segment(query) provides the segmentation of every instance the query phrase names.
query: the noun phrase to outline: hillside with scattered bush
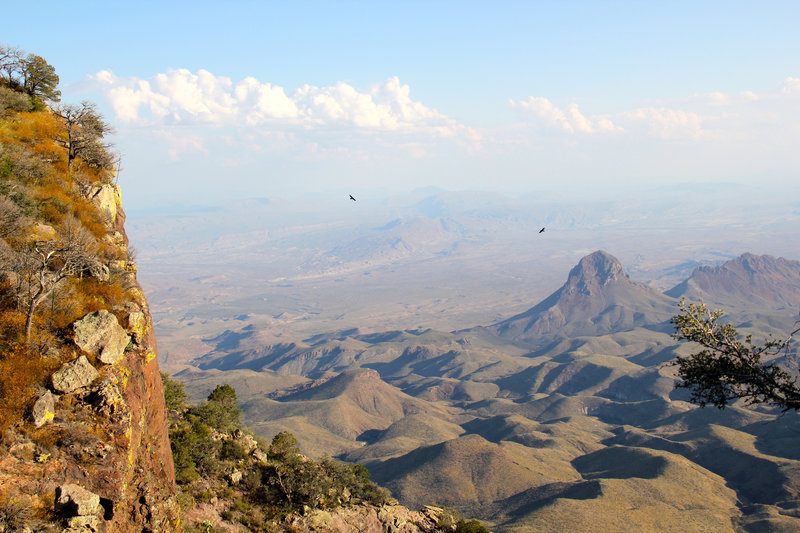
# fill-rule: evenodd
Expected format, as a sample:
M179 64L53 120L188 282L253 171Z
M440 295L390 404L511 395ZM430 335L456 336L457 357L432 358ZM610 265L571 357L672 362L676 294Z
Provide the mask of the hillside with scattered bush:
M0 353L0 531L134 532L205 531L484 531L477 522L460 520L455 512L431 505L416 513L397 504L384 489L371 482L366 468L325 457L314 460L300 453L295 437L285 431L266 443L241 424L235 389L221 384L199 405L189 406L182 385L159 372L155 339L147 301L136 279L137 268L124 227L125 217L116 180L119 159L105 138L112 130L93 104L61 105L56 70L40 57L0 45Z

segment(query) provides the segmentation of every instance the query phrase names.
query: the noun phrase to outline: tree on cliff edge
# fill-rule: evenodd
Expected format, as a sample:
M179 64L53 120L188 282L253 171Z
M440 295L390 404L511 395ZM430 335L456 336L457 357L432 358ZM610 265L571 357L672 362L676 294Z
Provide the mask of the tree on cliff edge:
M59 81L59 76L55 73L55 68L51 65L42 57L34 54L29 54L22 64L23 86L24 90L31 96L55 102L60 101L61 92L57 88Z
M764 362L763 358L772 359L781 355L789 356L794 335L800 332L800 328L794 329L786 339L777 340L770 337L761 344L753 343L751 334L741 339L732 324L721 324L722 310L710 310L704 303L696 304L681 301L680 306L682 313L674 316L671 321L677 330L673 337L699 344L703 349L688 356L680 356L671 364L678 367L678 376L681 380L674 386L691 390L690 401L704 406L710 403L721 410L731 401L741 398L749 404L767 404L779 407L784 411L800 410L800 389L797 378L773 362Z
M97 110L95 104L85 101L78 105L66 105L58 106L53 112L58 119L62 129L54 140L67 150L68 166L71 170L78 157L91 167L109 170L113 167L114 159L109 151L110 145L102 143L104 136L113 132L113 128L105 121L103 116Z
M24 301L26 315L25 332L26 343L30 343L33 319L39 305L49 297L62 281L79 274L97 263L96 248L96 240L75 218L67 217L61 227L60 233L56 238L37 241L31 243L17 254L11 261L11 270L16 272L21 278L21 296Z

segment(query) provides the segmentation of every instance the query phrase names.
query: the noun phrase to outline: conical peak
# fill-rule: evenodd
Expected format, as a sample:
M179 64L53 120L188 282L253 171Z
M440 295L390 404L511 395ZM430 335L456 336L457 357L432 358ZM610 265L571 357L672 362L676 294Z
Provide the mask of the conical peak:
M629 279L620 262L614 256L604 251L600 250L582 258L578 264L571 270L567 281L566 286L572 288L576 288L584 292L591 292L591 287L602 287L621 280L625 280Z

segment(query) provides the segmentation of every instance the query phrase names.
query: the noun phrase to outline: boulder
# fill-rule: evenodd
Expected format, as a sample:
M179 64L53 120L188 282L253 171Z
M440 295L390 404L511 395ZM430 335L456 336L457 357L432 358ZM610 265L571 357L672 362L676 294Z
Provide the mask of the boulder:
M138 345L142 342L147 324L145 314L140 311L131 311L127 317L127 329L132 335L134 340Z
M67 529L63 529L63 533L82 533L99 532L99 520L97 516L76 516L71 518L67 522Z
M31 238L34 240L48 240L53 239L58 235L54 227L46 224L40 223L36 223L32 229Z
M241 481L243 476L242 472L238 470L234 470L227 475L227 479L231 485L233 485L237 484Z
M41 394L33 406L31 414L33 420L34 426L38 428L51 421L52 421L55 415L55 404L57 397L49 391L46 391L42 394Z
M75 484L65 484L56 488L56 492L55 511L69 517L78 516L91 516L97 513L100 503L100 497L96 494L81 487Z
M82 355L76 359L65 364L57 371L52 375L52 384L55 391L62 393L69 393L89 385L96 379L99 374L85 356Z
M121 359L130 339L114 315L105 309L88 314L73 324L75 342L82 351L95 355L103 364L113 364Z
M98 187L90 194L92 202L95 204L99 211L105 214L112 223L116 220L118 205L117 199L118 191L117 187L111 184L105 184Z
M259 446L256 441L251 435L244 433L242 430L238 429L233 432L233 436L236 443L241 446L246 454L252 454L254 450Z
M261 463L266 464L268 463L268 458L267 454L258 448L255 448L251 453L252 457L254 458Z

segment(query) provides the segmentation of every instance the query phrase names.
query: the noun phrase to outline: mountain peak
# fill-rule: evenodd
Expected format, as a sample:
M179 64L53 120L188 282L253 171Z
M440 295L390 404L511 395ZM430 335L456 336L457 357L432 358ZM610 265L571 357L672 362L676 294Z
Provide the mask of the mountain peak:
M760 305L769 307L780 306L794 307L800 296L800 262L768 255L755 255L748 252L717 266L702 266L696 268L689 279L670 290L665 294L675 297L685 297L691 300L703 299L727 307L741 305L751 307Z
M570 272L564 289L567 294L581 293L587 295L596 294L600 288L616 282L630 279L619 261L609 253L602 250L599 250L582 258L579 262Z
M671 316L672 306L668 298L645 284L632 280L624 270L620 262L608 252L599 250L582 258L570 272L566 283L557 291L528 311L493 325L488 328L503 337L538 344L556 337L590 335L596 335L625 330L645 324L655 324L665 321Z

